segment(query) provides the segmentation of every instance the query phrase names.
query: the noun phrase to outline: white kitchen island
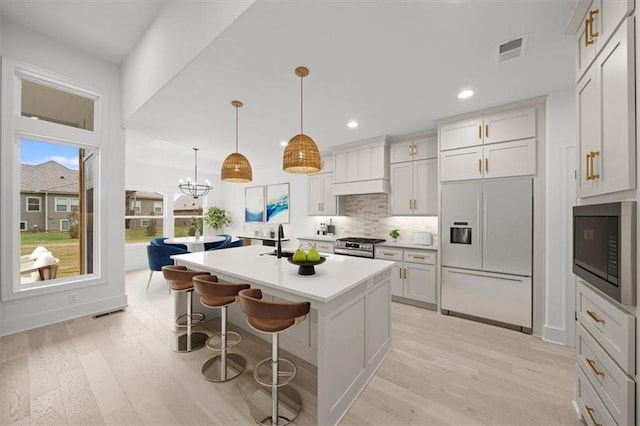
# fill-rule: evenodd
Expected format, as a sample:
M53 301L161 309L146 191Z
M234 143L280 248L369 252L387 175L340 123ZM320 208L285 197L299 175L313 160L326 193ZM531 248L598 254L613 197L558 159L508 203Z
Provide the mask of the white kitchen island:
M282 348L316 365L317 369L317 420L320 425L337 424L391 349L390 284L392 262L388 261L337 255L328 256L326 262L315 267L316 274L308 276L297 275L298 267L288 262L286 258L279 259L266 253L274 252L269 247L255 245L228 249L194 253L172 256L177 264L186 266L191 269L209 271L225 282L247 283L278 299L293 301L307 301L311 303L311 312L305 322L291 330L291 335L284 334L279 342ZM229 311L229 321L249 332L264 339L264 335L255 332L246 325L243 314L239 310Z

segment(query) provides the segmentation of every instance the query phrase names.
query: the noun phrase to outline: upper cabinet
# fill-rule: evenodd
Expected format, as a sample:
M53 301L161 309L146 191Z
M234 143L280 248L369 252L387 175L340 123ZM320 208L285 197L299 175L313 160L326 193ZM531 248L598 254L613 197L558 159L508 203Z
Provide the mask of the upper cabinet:
M322 167L321 172L314 174L308 175L307 180L308 192L308 202L307 211L308 215L332 216L337 215L342 213L342 206L336 196L331 195L331 186L333 182L334 176L333 170L334 166L334 159L333 155L322 155Z
M388 169L389 165L389 148L385 137L382 137L344 145L334 150L334 179L331 191L333 195L348 195L374 193L388 193L389 189Z
M636 143L635 128L636 124L635 87L635 46L634 17L629 17L623 21L605 45L600 48L591 66L587 68L576 87L576 99L578 124L579 168L578 197L587 197L636 188ZM618 3L627 5L627 2L603 1L604 10L599 28L607 28L607 6L611 8ZM614 9L621 14L622 10ZM602 36L601 40L607 40Z
M583 18L577 33L576 66L576 81L580 80L594 60L598 54L605 46L625 17L629 15L634 9L634 0L593 0Z
M526 108L446 124L439 127L440 149L440 182L472 179L532 175L536 173L536 108Z
M390 185L389 206L391 215L437 215L437 140L435 136L413 140L398 142L391 145Z

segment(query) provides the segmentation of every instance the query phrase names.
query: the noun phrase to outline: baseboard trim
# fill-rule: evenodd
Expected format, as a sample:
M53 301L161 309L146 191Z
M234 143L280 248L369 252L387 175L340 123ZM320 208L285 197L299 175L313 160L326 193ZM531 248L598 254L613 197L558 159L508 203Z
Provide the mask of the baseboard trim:
M99 314L125 308L127 305L127 294L123 294L87 303L75 305L22 317L13 319L7 319L0 322L0 337L21 332L48 325L86 316Z
M567 341L568 343L567 334L567 330L563 328L552 327L544 324L543 331L543 335L542 337L544 341L565 346L568 346Z

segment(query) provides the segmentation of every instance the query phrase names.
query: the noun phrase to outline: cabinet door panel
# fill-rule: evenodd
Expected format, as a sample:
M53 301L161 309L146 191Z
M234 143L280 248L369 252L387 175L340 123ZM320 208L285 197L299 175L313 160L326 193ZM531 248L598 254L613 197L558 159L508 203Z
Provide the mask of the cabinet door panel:
M528 139L512 142L506 142L495 144L485 146L483 150L484 156L484 177L488 178L530 175L534 175L536 171L536 146L535 139Z
M404 295L403 290L403 280L401 275L402 271L401 263L395 263L391 271L391 295L402 297Z
M417 140L413 140L414 147L414 151L413 160L420 160L432 158L437 158L437 141L436 136Z
M436 303L436 273L435 266L409 263L405 263L406 278L405 281L405 297L430 303Z
M581 198L593 194L595 188L593 180L589 180L590 171L588 170L590 162L588 158L589 153L595 151L601 151L600 142L600 103L596 77L596 67L591 67L577 87L576 94L576 104L577 108L579 152L578 165L579 173L578 194Z
M576 63L576 81L580 80L581 77L588 68L595 58L596 54L596 43L587 44L587 38L591 39L587 33L587 27L586 20L588 19L590 11L599 7L594 3L599 3L599 1L592 3L583 19L577 38ZM593 27L593 32L598 32L598 24L601 20L597 18Z
M411 152L412 152L411 148L414 141L409 141L405 142L397 143L391 145L390 152L390 163L404 162L409 161L413 159Z
M354 150L355 151L348 151L346 154L346 181L353 181L358 180L360 175L359 166L360 165L358 151Z
M323 201L323 195L324 191L323 186L323 175L309 175L307 179L308 179L308 215L317 215L322 214L321 208L321 204Z
M447 150L478 145L482 144L482 118L448 124L439 128L440 150Z
M621 27L598 57L597 62L599 70L599 77L601 98L602 136L602 150L594 160L594 173L600 175L596 182L597 186L596 193L606 193L635 188L635 102L634 43L633 18L629 18Z
M335 182L343 182L347 180L347 166L348 168L347 159L347 152L341 152L334 155L334 178Z
M440 164L441 168L440 177L441 182L448 181L475 179L482 177L482 147L468 148L440 152Z
M536 137L536 124L535 109L529 109L516 111L488 116L484 120L484 144L522 139Z
M326 215L333 215L337 214L337 207L336 196L331 195L331 187L333 180L333 173L327 173L322 175L322 181L323 185L322 192L323 199L321 212ZM311 193L309 196L312 197Z
M625 0L611 1L605 0L599 5L600 9L598 13L595 17L595 27L600 34L597 38L597 49L599 50L605 47L610 38L615 32L617 27L634 8L634 0ZM595 6L595 3L600 3L600 1L596 2L592 5L592 10Z
M413 162L413 199L415 200L413 214L416 215L437 215L437 159L428 159Z
M412 177L413 171L412 162L390 164L390 183L391 187L390 192L390 213L393 215L408 215L412 214L411 203L413 190L412 189Z

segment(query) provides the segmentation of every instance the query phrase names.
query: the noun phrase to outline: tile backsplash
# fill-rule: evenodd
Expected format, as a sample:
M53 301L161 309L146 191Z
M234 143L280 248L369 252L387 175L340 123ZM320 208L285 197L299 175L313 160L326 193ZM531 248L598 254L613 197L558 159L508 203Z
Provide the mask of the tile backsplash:
M389 216L388 209L388 194L364 194L362 195L351 195L345 196L345 206L346 216L332 217L333 223L336 227L336 233L341 236L355 236L378 237L389 240L388 232L393 229L398 229L400 233L399 240L411 240L413 231L428 231L434 234L434 243L437 244L438 218L434 217ZM316 218L318 227L321 222L328 223L328 218Z

